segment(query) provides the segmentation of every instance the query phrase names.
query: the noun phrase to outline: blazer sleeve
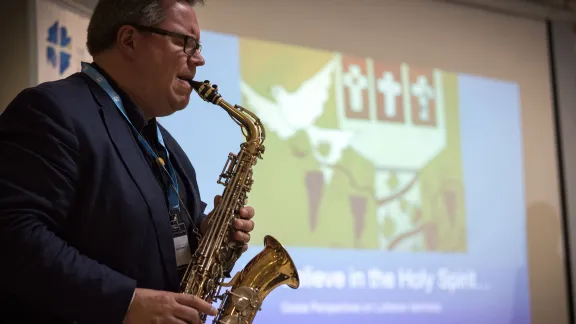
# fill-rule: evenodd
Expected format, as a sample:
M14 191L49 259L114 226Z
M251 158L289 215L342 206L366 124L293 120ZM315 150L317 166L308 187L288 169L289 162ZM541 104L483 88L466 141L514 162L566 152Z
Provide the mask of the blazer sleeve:
M71 118L48 90L40 88L31 88L20 93L0 116L0 254L3 260L0 269L0 288L33 305L37 304L63 318L82 323L122 323L137 284L134 280L85 256L58 236L58 232L72 215L79 178L79 144Z

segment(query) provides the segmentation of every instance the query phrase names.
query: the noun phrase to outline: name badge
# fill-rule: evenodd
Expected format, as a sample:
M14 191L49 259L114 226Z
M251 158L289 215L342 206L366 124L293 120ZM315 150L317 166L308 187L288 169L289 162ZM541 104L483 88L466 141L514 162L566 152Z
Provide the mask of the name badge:
M173 236L177 267L188 265L191 259L191 251L185 224L178 221L178 217L174 217L172 223Z
M191 253L187 234L182 236L174 237L174 244L176 255L177 267L180 267L186 265L190 262L191 258Z

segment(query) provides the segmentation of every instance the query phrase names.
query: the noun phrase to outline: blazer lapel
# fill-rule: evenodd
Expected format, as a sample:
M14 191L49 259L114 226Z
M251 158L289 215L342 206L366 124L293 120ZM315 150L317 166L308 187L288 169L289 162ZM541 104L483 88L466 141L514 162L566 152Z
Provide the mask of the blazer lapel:
M191 181L180 159L181 157L176 153L170 140L166 140L165 142L171 156L171 160L177 173L181 177L182 181L186 187L187 196L188 198L187 205L193 207L189 212L194 220L201 212L200 205L201 207L201 202L199 193L191 183ZM167 137L165 133L163 133L165 140Z
M149 209L149 216L156 232L157 241L165 270L165 276L168 282L171 287L178 286L178 282L174 282L174 274L177 273L175 252L173 242L173 237L164 195L160 187L158 186L154 176L127 122L118 110L115 104L102 88L86 76L84 76L87 81L96 100L101 107L101 113L105 126L114 145L127 170L138 187Z

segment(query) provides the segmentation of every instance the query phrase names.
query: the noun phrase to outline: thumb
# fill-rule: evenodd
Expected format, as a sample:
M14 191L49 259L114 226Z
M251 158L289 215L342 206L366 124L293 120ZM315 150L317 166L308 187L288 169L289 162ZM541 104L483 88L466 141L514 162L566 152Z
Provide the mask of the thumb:
M222 198L221 195L216 195L214 198L214 206L218 205L221 201Z

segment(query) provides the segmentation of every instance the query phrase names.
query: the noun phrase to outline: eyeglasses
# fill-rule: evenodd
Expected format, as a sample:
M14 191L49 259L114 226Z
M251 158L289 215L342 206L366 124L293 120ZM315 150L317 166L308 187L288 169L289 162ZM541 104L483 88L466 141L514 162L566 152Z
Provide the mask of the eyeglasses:
M145 32L149 32L167 36L179 38L183 40L184 42L183 50L187 55L192 56L197 52L201 52L202 46L197 41L194 37L183 34L178 33L169 31L162 29L148 26L136 25L132 25L135 29Z

